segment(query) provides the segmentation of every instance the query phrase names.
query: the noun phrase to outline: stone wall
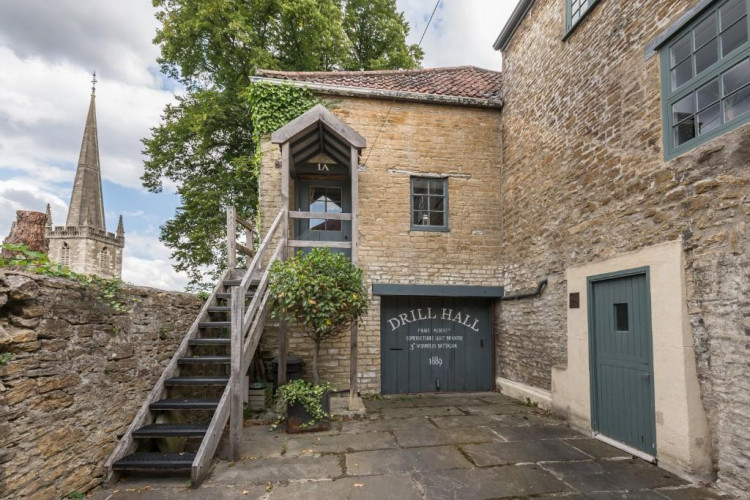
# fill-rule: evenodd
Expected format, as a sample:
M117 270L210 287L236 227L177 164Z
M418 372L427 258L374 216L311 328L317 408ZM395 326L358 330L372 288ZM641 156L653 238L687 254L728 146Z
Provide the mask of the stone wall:
M750 491L750 460L746 454L750 440L750 375L748 334L750 271L748 221L750 214L750 126L744 126L669 162L663 161L659 57L645 58L647 42L698 2L694 0L599 2L564 42L564 0L537 0L504 54L503 167L502 211L504 240L500 254L507 293L533 287L536 278L547 275L551 283L540 300L504 302L499 309L498 363L503 377L549 389L551 366L566 363L565 339L566 297L565 268L596 261L660 243L682 239L684 251L687 300L703 402L711 429L715 465L720 482L738 490Z
M331 110L367 140L367 146L361 154L359 178L359 264L364 271L368 290L375 283L499 285L501 280L497 259L500 252L500 185L501 135L499 110L359 98L338 98ZM410 175L433 173L449 176L449 232L410 231ZM380 392L380 299L371 296L370 309L359 332L359 355L360 387L363 392ZM278 147L266 141L260 178L262 227L264 234L279 210L280 175ZM349 334L322 345L321 377L341 388L349 387ZM303 356L309 364L310 342L293 336L290 340L290 351Z
M89 290L71 281L13 272L0 273L0 351L13 353L12 360L0 368L0 497L51 499L89 490L100 483L103 465L138 410L198 312L202 302L193 295L129 286L123 287L122 300L128 312L118 313Z

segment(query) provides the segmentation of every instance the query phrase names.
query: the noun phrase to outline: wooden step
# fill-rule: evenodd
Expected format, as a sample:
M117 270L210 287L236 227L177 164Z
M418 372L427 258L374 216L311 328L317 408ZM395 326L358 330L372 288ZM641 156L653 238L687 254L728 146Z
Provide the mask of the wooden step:
M149 408L153 411L178 410L215 410L218 406L220 399L164 399L150 404Z
M231 299L231 293L217 293L215 298L227 300ZM254 295L254 291L248 291L245 295L246 298L252 298Z
M134 438L164 438L173 437L202 438L208 430L208 424L151 424L137 429L133 434Z
M199 328L204 329L228 328L232 325L230 321L209 321L207 322L199 322Z
M195 453L190 453L185 452L181 453L134 453L124 457L113 464L113 469L118 471L137 470L151 470L155 469L164 470L185 470L190 471L193 461L195 458Z
M231 307L229 306L209 306L208 308L208 312L210 313L231 312Z
M196 356L194 357L187 357L178 359L178 364L181 365L206 364L228 364L232 361L230 356Z
M227 338L196 338L190 340L189 343L190 346L210 346L227 345L227 346L231 344L231 339Z
M164 381L165 386L224 386L229 382L229 377L225 376L198 376L194 377L173 377Z

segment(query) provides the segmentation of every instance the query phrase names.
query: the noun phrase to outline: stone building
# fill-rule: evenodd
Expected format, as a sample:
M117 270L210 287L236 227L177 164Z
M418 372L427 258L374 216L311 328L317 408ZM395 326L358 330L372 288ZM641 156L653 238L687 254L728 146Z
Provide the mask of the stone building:
M122 216L120 216L116 233L107 232L103 202L95 102L95 88L92 86L92 93L66 222L64 226L53 226L49 205L47 209L47 227L45 235L49 243L49 257L52 261L68 267L73 271L85 274L92 274L104 277L122 277L122 254L125 240Z
M503 74L467 67L394 72L314 73L259 71L255 80L306 86L334 104L329 111L319 106L284 126L264 142L260 177L262 225L267 230L279 210L282 187L288 183L291 247L327 246L348 252L362 269L372 294L370 311L358 333L358 381L361 392L392 393L496 389L550 408L579 429L687 478L718 481L735 494L750 491L750 433L748 344L750 305L748 217L750 210L750 50L747 0L684 0L624 2L609 0L521 0L494 46L503 53ZM349 338L323 345L321 377L343 388L349 383ZM308 359L312 347L301 336L291 335L289 351ZM276 351L274 330L267 330L262 343L267 357ZM288 181L281 175L285 161L289 168Z

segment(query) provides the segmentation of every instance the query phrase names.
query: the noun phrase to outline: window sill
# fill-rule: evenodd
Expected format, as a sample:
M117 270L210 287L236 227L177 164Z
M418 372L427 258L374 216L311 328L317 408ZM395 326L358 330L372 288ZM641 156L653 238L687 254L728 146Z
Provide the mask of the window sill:
M410 226L410 232L418 232L423 233L427 232L444 233L450 232L450 227L426 226Z

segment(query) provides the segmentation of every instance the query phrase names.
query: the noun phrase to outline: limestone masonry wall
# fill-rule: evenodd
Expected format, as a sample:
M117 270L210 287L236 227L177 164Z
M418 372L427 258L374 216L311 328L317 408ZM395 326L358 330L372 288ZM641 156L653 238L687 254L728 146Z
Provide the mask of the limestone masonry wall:
M564 42L564 0L538 0L504 52L503 167L502 212L504 241L500 253L507 293L532 287L538 277L548 275L551 283L540 300L504 302L498 310L498 364L502 377L549 389L551 366L566 363L566 268L679 238L683 241L688 305L701 391L712 434L715 465L721 482L738 491L750 491L750 460L746 452L750 437L750 366L747 361L750 354L750 239L747 231L750 208L750 126L744 126L674 160L663 161L659 56L645 59L646 44L697 2L693 0L647 1L600 1Z
M198 312L202 301L193 295L128 286L123 291L128 312L118 313L87 290L72 281L14 272L0 273L0 351L13 353L13 360L0 367L0 497L48 499L65 497L72 492L86 492L100 483L102 466L138 410Z
M371 290L372 283L499 285L501 278L497 261L500 251L500 185L501 135L499 110L357 98L337 98L330 110L368 140L360 159L359 186L359 264L364 271L367 287ZM410 173L416 174L431 173L448 175L450 232L410 231ZM371 297L370 309L359 332L359 351L360 387L363 392L380 392L380 297ZM279 210L280 170L274 163L280 159L278 147L265 142L260 182L262 227L264 234ZM341 388L349 387L349 334L322 346L321 377ZM309 365L310 342L295 335L290 340L290 352L302 355ZM264 350L269 354L273 340L271 332L264 340Z

